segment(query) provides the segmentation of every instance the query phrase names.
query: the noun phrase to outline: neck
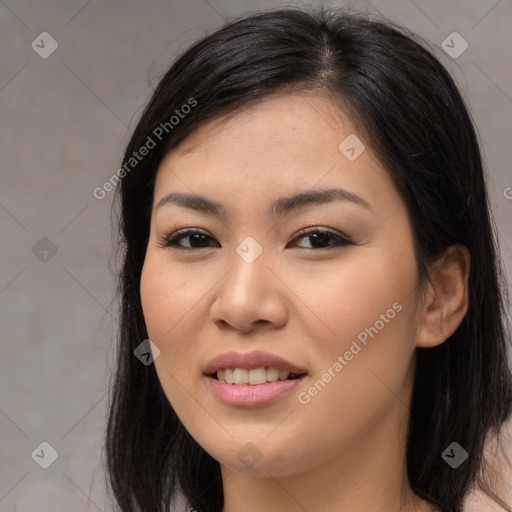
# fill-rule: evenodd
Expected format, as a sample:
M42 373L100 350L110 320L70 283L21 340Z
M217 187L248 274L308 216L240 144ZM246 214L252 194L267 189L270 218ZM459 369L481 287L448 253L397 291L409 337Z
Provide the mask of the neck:
M407 482L400 479L400 474L387 464L381 464L368 468L363 468L355 462L350 471L331 460L330 463L307 473L285 477L273 477L270 470L266 477L253 477L235 472L224 478L224 507L222 512L253 512L261 509L270 512L281 512L285 510L291 512L340 512L366 512L370 510L379 510L379 512L431 512L431 507L413 493Z

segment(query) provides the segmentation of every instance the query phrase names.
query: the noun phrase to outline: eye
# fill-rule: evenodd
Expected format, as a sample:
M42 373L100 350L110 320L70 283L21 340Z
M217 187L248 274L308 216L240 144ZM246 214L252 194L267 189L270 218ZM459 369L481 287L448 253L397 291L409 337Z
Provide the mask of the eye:
M209 235L199 230L191 228L185 228L173 233L164 235L158 239L158 246L164 248L172 248L178 250L184 250L186 251L210 247L213 245L204 245L210 240L214 240ZM319 250L326 248L353 245L355 244L342 235L336 232L324 229L314 227L301 229L295 236L292 241L293 243L302 238L306 239L309 238L312 246L308 249ZM185 245L181 244L182 240L188 240L188 244ZM309 247L301 247L305 250Z
M295 241L302 238L309 238L313 246L311 249L322 249L317 245L321 246L327 244L327 248L331 247L353 245L355 245L344 236L333 231L312 227L314 228L305 228L300 230L296 235L292 241ZM328 244L328 240L334 240L334 243Z
M208 239L212 239L210 236L198 230L189 228L185 228L174 233L165 235L160 238L158 242L158 247L168 248L175 247L179 249L190 250L207 247L201 245ZM188 246L181 245L179 242L184 239L189 239L190 245Z

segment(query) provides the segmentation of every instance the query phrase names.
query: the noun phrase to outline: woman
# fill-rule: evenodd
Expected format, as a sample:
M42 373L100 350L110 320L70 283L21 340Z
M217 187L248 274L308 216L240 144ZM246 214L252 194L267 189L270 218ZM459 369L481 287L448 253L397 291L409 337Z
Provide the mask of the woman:
M496 439L512 408L511 371L506 360L509 332L504 313L506 295L477 138L468 111L451 77L435 57L402 28L354 14L286 9L255 15L230 24L199 41L178 58L159 83L128 144L120 174L121 235L125 250L120 282L122 305L118 359L106 440L110 484L122 512L176 510L182 496L188 509L200 512L267 511L460 511L471 490L478 486L506 510L511 510L489 483L501 469L484 460L484 442Z

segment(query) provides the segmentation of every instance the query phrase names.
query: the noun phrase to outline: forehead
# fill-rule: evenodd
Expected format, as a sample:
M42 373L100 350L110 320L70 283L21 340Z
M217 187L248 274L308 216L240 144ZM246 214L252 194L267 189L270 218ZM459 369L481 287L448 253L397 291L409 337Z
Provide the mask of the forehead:
M272 151L275 157L281 148L289 152L306 155L311 152L306 150L313 147L317 153L323 147L328 150L331 141L325 139L326 132L331 132L335 142L343 133L354 133L349 119L326 93L318 92L296 92L285 94L274 94L224 117L206 123L186 138L172 153L176 157L185 157L200 154L215 154L245 155L250 152L257 154L257 148L263 146L262 151ZM292 147L289 143L294 143L301 138L301 145Z
M227 193L226 201L236 201L235 193L253 197L279 195L283 192L293 193L306 188L327 188L342 186L373 201L384 194L383 188L388 188L390 199L397 194L388 174L356 132L350 120L326 94L314 93L294 93L273 96L227 117L205 123L167 154L159 167L155 188L155 202L163 194L173 190L204 195L205 191Z

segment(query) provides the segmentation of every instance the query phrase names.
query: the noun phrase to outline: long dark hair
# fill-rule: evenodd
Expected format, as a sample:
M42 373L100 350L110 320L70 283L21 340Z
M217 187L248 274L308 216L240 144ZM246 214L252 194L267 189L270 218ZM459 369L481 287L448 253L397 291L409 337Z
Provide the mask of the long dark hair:
M117 358L105 441L109 484L122 511L166 512L180 493L197 512L220 512L224 503L220 465L194 441L176 415L163 392L153 364L145 367L134 355L135 347L148 338L138 290L148 239L156 171L166 153L208 120L221 119L277 92L319 90L327 92L348 112L360 135L390 173L409 211L420 285L428 280L428 266L452 244L463 244L470 250L469 309L457 331L439 347L418 350L407 446L407 475L414 493L446 512L459 512L470 491L479 487L507 510L511 511L486 482L487 468L483 444L491 437L499 440L500 429L512 411L512 376L507 353L510 331L506 310L508 291L501 264L496 229L490 208L479 144L470 114L451 76L420 37L391 22L370 19L369 15L338 10L282 9L261 13L230 23L194 44L176 60L159 82L127 145L116 198L119 202L119 220L123 257L118 287L122 299ZM453 441L468 451L469 459L454 471L440 456ZM141 158L141 147L151 148Z

